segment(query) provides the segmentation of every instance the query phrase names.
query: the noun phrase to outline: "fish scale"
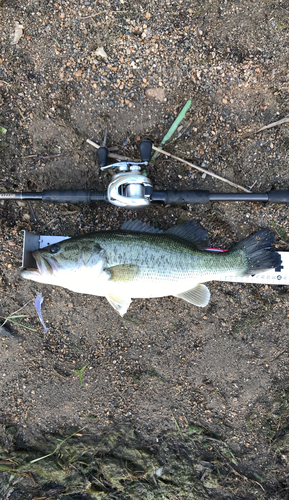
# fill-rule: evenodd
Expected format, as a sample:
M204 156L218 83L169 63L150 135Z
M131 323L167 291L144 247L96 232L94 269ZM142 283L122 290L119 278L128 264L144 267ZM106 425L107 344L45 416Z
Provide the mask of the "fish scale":
M126 262L138 265L140 272L134 279L136 281L147 278L148 279L158 280L170 278L172 280L179 281L183 279L194 279L198 276L227 274L234 271L236 275L242 275L248 264L248 260L244 254L240 251L229 253L225 255L205 253L201 251L181 238L163 234L159 236L148 234L144 236L140 233L137 240L134 239L130 240L131 233L127 232L123 239L119 239L117 234L118 245L113 244L115 234L111 235L111 242L98 238L98 242L102 248L106 251L108 266L114 266ZM127 248L127 241L131 242Z

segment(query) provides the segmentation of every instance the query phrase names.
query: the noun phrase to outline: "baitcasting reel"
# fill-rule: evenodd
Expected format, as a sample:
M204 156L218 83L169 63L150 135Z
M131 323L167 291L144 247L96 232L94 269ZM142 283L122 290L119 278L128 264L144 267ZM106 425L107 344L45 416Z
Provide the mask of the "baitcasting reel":
M144 207L149 205L151 201L151 196L153 189L152 184L146 173L145 168L148 164L151 158L152 144L150 141L146 140L140 143L141 162L128 162L124 161L115 163L111 165L107 165L108 153L108 149L104 146L100 147L97 152L99 166L102 171L108 169L115 171L107 190L107 201L116 206L130 208Z

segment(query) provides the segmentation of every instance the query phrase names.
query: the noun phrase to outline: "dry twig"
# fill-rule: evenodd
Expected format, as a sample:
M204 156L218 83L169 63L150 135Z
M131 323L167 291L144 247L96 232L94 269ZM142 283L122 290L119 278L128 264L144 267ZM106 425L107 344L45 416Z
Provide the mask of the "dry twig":
M188 165L191 167L218 179L236 188L244 191L248 193L251 193L251 191L218 175L204 169L181 158L175 156L161 149L154 146L152 146L152 149L163 154ZM119 160L128 161L141 161L136 159L135 160L122 156L110 153L109 152L108 156L115 159ZM88 143L99 150L100 146L89 139L87 139L87 143Z
M264 126L255 132L256 133L258 133L264 130L269 129L282 124L285 123L289 123L289 117L286 117L282 119L272 123L266 126Z
M163 154L183 163L188 165L193 168L207 174L220 180L236 188L244 191L248 193L251 193L251 191L245 188L244 187L234 183L231 181L211 172L204 169L183 159L173 155L165 151L154 146L151 148Z

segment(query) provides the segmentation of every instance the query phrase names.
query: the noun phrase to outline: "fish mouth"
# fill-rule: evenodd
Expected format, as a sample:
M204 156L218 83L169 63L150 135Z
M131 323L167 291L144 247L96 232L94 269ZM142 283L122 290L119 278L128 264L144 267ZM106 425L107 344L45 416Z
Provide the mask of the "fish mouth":
M41 277L41 275L38 269L32 268L26 268L21 270L21 276L26 279L30 279L36 281L38 280L36 279Z
M25 268L21 270L21 274L22 278L42 283L49 281L51 276L56 276L59 268L56 261L52 258L48 256L44 256L39 250L32 252L32 256L34 257L37 267L29 268Z
M40 251L33 251L32 254L36 262L37 268L38 269L32 270L41 275L55 275L58 270L58 266L56 261L51 257L46 256L42 255Z

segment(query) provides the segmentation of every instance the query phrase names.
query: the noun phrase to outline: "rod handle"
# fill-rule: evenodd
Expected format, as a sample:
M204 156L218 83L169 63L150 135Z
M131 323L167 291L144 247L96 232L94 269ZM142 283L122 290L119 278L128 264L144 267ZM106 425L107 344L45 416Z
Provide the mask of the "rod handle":
M188 191L167 190L163 192L153 192L151 197L152 201L160 201L164 203L173 205L178 204L207 204L210 200L210 191L203 191L199 190L193 191L188 190Z
M285 204L289 204L289 190L273 190L267 193L268 197L268 203Z
M101 201L106 201L107 199L106 192L101 192L85 190L47 190L42 192L42 201L50 203L87 203Z

